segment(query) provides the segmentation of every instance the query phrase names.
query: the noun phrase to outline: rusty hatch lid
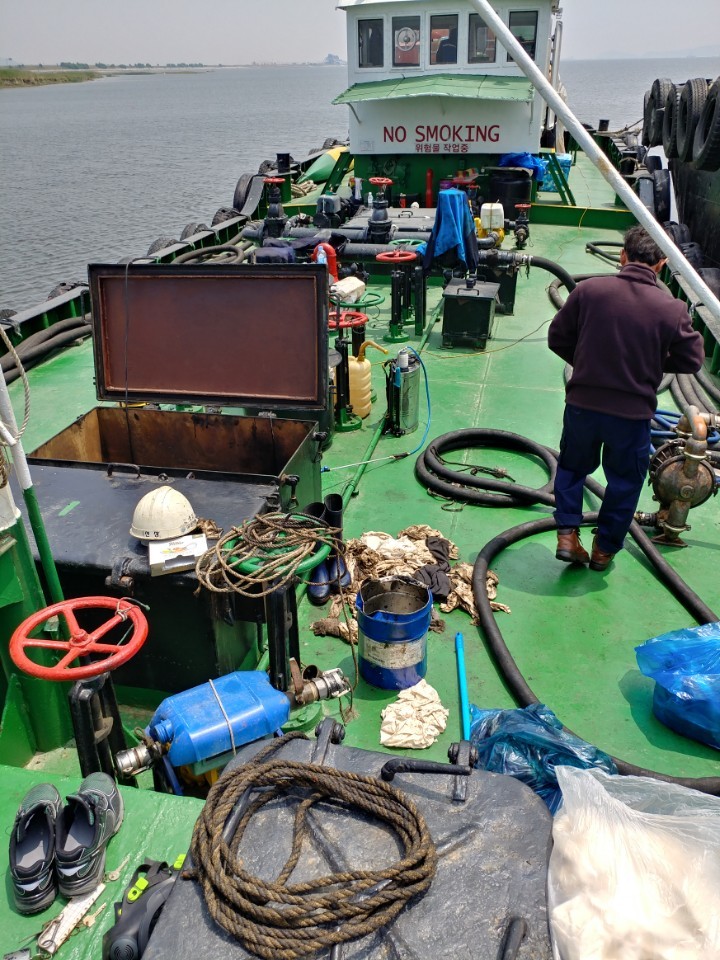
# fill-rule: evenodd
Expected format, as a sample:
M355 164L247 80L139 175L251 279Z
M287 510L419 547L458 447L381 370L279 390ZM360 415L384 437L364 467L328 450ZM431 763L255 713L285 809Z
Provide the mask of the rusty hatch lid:
M322 410L328 405L328 269L322 264L243 265L93 264L88 267L91 298L97 397L101 400L128 402L148 401L273 409Z

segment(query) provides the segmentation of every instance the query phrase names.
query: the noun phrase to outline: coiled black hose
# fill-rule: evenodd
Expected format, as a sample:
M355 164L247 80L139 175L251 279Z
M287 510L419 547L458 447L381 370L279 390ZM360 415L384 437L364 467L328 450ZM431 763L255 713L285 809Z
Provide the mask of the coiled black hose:
M476 504L495 506L530 505L536 503L554 504L552 493L558 460L544 446L526 438L501 430L485 429L480 430L459 430L445 434L430 443L417 459L415 468L417 476L424 485L438 494ZM486 447L507 449L531 454L541 460L547 467L550 480L541 488L536 489L504 481L453 470L446 466L441 454L461 449ZM458 483L464 488L460 494Z
M486 578L490 563L504 548L529 536L555 529L554 517L544 517L517 526L497 536L482 548L475 563L473 573L473 592L481 627L489 648L508 687L521 706L539 702L508 650L487 597ZM450 433L434 439L427 450L435 450L426 458L427 451L418 458L415 470L422 483L430 475L436 490L438 481L432 477L430 466L442 451L497 445L539 456L538 447L543 450L542 460L547 464L549 458L557 466L557 453L526 438L502 431L471 428ZM640 525L633 521L629 533L653 566L660 579L699 623L715 622L719 618L678 575L662 556ZM484 503L479 491L485 486L496 498L498 482L474 476L470 485L466 473L451 471L443 464L443 492L447 497L473 503ZM700 778L676 778L640 767L618 758L613 757L619 772L627 775L648 776L700 790L715 795L720 795L720 777ZM530 493L535 493L535 502L554 505L554 498L546 486ZM595 496L602 499L603 487L589 477L585 486ZM584 519L587 526L597 521L597 514L590 514ZM533 502L523 494L518 502ZM504 503L513 502L507 496ZM555 470L551 467L551 478Z
M693 375L683 374L677 374L678 384L682 393L688 398L688 402L701 410L711 412L718 412L714 403L705 391L698 380Z
M720 387L713 380L708 372L702 367L695 375L696 379L707 394L720 404Z
M15 348L24 368L28 369L40 362L54 351L92 334L92 327L83 316L60 321L48 328L37 332L29 336ZM0 359L0 364L6 381L9 385L20 377L20 373L11 354L5 354Z

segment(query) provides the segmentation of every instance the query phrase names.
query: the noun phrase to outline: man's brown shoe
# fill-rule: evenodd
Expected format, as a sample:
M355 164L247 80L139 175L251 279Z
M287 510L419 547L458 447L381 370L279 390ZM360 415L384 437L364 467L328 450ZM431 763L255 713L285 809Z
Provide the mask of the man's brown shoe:
M557 541L556 558L564 562L584 564L588 562L590 558L587 552L581 545L578 528L558 528L557 535Z
M597 545L597 536L593 540L592 552L590 560L590 568L596 571L602 571L606 569L614 558L615 554L602 551Z

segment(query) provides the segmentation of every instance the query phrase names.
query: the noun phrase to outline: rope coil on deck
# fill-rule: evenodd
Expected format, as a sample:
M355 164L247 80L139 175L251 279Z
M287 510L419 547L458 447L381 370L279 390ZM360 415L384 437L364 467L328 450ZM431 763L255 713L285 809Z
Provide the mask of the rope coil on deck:
M324 545L343 554L344 546L337 538L338 530L316 519L299 514L269 513L247 521L239 527L234 527L198 559L196 574L201 585L215 593L228 593L235 592L248 597L261 597L287 584L302 572L301 565L311 569L313 565L313 554L317 547Z
M200 881L210 916L250 952L268 960L294 960L370 934L392 922L410 900L427 892L437 869L437 851L424 819L410 798L378 778L309 763L274 758L275 752L289 740L305 735L293 733L272 743L246 764L227 771L210 791L190 843L193 866L182 875ZM320 803L359 812L389 827L404 852L401 859L381 869L340 871L302 882L289 883L300 860L304 839L313 837L306 818L313 805ZM267 804L277 799L292 798L297 804L290 855L276 879L268 882L244 869L240 847L252 818ZM250 796L251 791L261 791L244 809L231 838L226 838L227 821Z

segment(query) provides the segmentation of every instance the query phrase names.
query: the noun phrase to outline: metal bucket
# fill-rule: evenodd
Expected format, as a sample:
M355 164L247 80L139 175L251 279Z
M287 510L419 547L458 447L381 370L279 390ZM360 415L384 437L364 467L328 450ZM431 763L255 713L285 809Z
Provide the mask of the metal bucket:
M406 576L389 576L378 579L364 581L356 598L359 633L359 666L361 675L366 682L383 689L397 690L411 687L424 678L427 668L427 637L432 611L432 594L424 584Z

